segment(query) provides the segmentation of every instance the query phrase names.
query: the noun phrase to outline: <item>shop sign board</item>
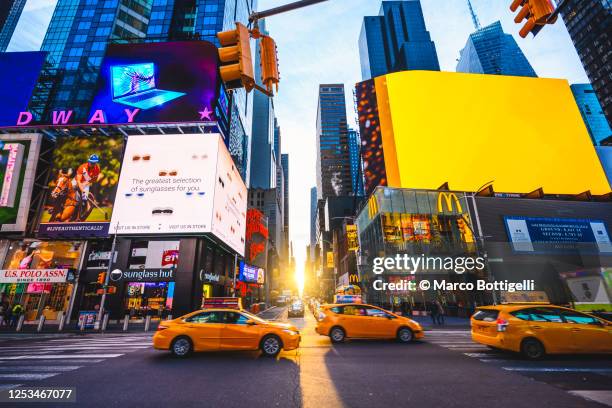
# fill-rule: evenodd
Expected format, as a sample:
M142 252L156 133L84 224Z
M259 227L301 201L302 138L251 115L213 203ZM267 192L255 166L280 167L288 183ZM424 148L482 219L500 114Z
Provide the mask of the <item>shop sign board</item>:
M62 283L67 281L69 269L7 269L5 270L0 270L0 283Z
M110 279L113 282L125 281L134 282L148 282L171 281L175 280L175 269L155 269L133 270L128 270L124 271L117 269L111 272Z

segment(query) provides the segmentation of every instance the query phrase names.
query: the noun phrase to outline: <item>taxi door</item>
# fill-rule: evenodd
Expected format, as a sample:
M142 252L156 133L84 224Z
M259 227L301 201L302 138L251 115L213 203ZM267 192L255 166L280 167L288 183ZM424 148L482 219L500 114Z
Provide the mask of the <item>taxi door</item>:
M371 319L366 315L366 311L363 306L355 305L348 305L343 307L343 314L339 316L339 323L346 331L347 337L359 338L372 337L368 335L368 323Z
M562 314L567 323L570 327L573 342L577 352L584 353L596 353L603 352L612 353L612 326L606 324L591 316L577 312L571 311L564 311Z
M385 338L391 338L396 336L397 328L397 324L393 316L380 309L370 307L366 307L366 313L368 316L368 337Z
M221 320L220 312L210 311L212 312L205 312L192 316L185 321L186 332L194 342L194 349L197 351L214 351L220 349L220 342L221 332L224 325Z
M543 343L547 352L556 353L568 353L576 351L572 338L570 328L564 321L561 316L561 309L542 307L538 308L529 309L530 319L528 323L530 329L535 335L535 337Z
M221 343L220 345L222 350L256 350L259 346L261 326L256 325L248 325L247 322L250 319L238 312L229 311L224 313L224 325L221 332Z

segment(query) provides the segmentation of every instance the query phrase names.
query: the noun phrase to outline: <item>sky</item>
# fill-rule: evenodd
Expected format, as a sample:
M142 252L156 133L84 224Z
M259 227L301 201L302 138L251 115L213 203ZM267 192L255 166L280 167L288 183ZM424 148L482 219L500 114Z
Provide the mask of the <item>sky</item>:
M290 156L290 231L298 272L303 268L310 232L310 188L315 186L317 93L319 83L344 83L347 90L347 110L349 126L357 128L352 91L361 78L358 43L363 17L367 15L378 15L381 0L330 0L327 2L266 19L266 28L277 42L281 77L279 94L275 98L276 113L282 130L282 151ZM535 38L522 39L517 35L520 27L513 22L513 16L508 7L509 1L471 0L483 27L500 19L505 32L513 35L540 77L563 78L573 83L589 82L563 22L559 19L556 25L547 27ZM426 23L436 47L442 71L455 71L458 56L470 33L475 31L466 0L421 0ZM286 2L277 0L259 0L260 11Z
M352 90L361 77L358 43L363 17L367 15L378 15L381 0L329 0L328 2L269 18L265 21L270 34L277 42L281 75L280 92L275 98L276 115L282 130L282 152L290 155L290 233L299 274L302 269L309 241L310 219L310 187L315 186L317 89L320 83L344 83L347 90L347 108L349 126L356 127ZM509 10L508 1L471 0L483 27L500 19L505 32L513 35L540 77L563 78L572 83L589 82L561 18L555 26L548 26L535 38L521 39L517 34L520 27L513 22L513 15ZM422 0L426 23L436 47L442 71L455 71L457 59L470 33L474 31L466 0ZM56 0L29 0L8 50L35 50L39 48L54 7ZM290 2L290 0L259 0L259 9L262 10Z

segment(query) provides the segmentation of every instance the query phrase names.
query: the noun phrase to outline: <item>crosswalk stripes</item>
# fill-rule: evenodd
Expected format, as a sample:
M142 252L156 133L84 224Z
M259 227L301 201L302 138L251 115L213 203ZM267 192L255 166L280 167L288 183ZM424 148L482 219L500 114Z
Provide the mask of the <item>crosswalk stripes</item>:
M13 344L0 347L0 391L21 386L35 385L35 382L75 370L113 358L118 358L132 352L151 347L151 334L146 335L107 335L103 337L95 335L46 339L41 339L35 342L29 341L22 344Z
M437 330L426 332L425 341L447 349L454 352L458 352L467 357L477 359L481 362L491 364L504 370L533 378L537 376L547 376L539 380L558 386L564 382L564 376L575 374L586 375L602 378L610 385L609 389L583 390L571 390L561 387L571 394L612 407L612 381L607 381L608 377L612 376L612 367L603 361L585 363L577 356L578 366L573 366L565 360L557 361L546 360L541 362L527 362L513 354L493 349L472 341L470 332L466 330Z

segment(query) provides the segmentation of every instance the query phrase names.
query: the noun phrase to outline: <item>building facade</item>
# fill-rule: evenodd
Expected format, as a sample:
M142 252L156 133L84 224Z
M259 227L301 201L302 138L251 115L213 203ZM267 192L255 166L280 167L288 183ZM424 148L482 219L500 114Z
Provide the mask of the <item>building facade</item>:
M324 84L319 86L319 95L317 115L317 134L316 138L317 144L317 157L316 166L317 190L319 201L331 196L352 195L352 187L348 130L344 84Z
M420 0L411 0L409 1L383 1L378 16L365 16L363 22L359 42L361 66L363 80L393 72L405 70L439 70L440 68L435 46L426 27Z
M360 149L361 149L361 142L359 133L353 129L349 129L348 133L349 139L349 150L351 165L351 172L352 186L353 190L357 196L365 196L364 188Z
M24 8L27 0L4 0L0 6L0 52L4 52L6 51Z
M500 22L498 21L490 25L482 28L471 34L468 39L467 43L461 53L456 70L458 72L498 75L536 77L536 73L518 45L512 35L504 33Z
M602 106L608 122L612 127L612 64L611 60L612 48L612 36L609 31L612 24L612 3L608 0L595 0L589 1L573 0L563 1L557 0L557 4L562 5L561 12L563 19L594 90Z
M590 84L572 84L571 89L593 142L595 146L606 145L612 145L612 131L593 88Z

